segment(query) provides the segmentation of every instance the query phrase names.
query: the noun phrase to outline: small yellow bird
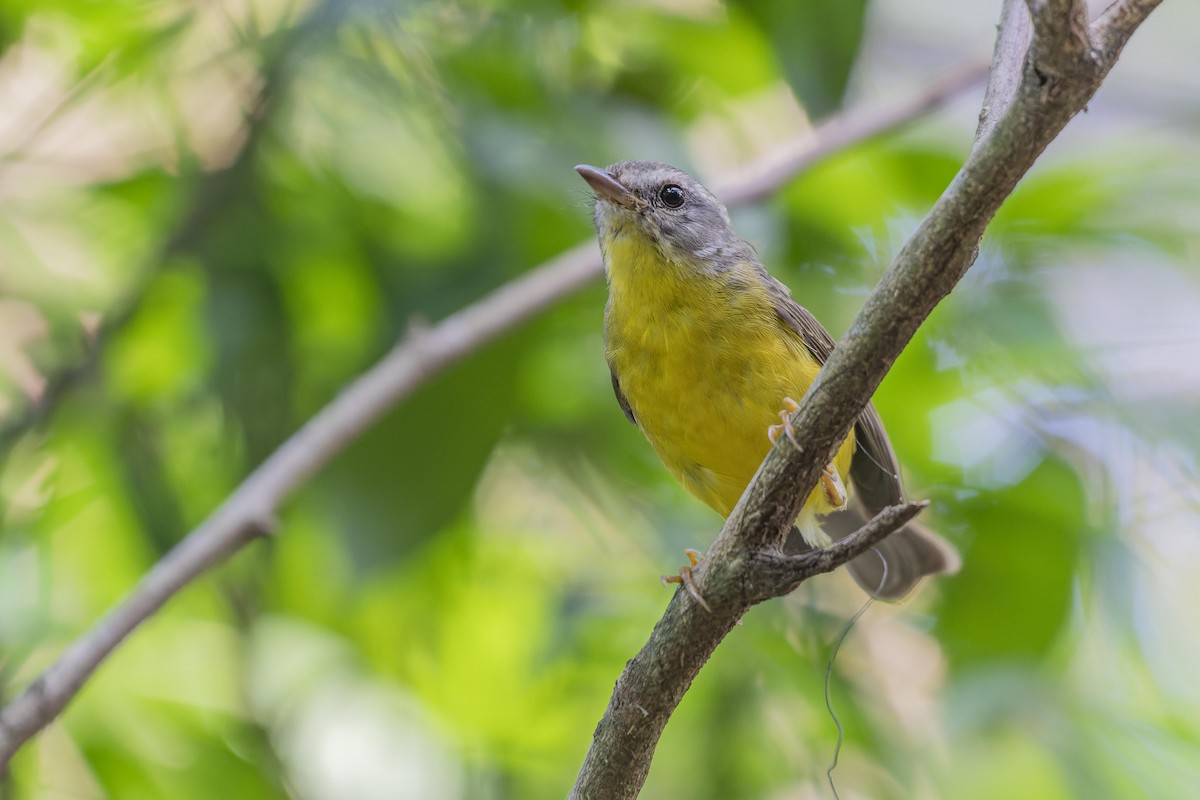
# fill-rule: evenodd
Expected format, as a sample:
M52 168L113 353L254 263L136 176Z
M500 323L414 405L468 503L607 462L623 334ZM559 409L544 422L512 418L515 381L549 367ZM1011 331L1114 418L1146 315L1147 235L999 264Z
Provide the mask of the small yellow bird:
M686 489L724 517L731 512L780 431L792 435L789 427L771 422L797 407L792 397L802 397L833 349L833 339L810 313L794 301L786 287L766 272L752 248L733 231L725 207L694 178L666 164L627 160L604 169L583 165L575 169L595 192L594 219L609 286L604 329L606 354L617 399L629 420L638 425L666 467ZM845 536L881 509L903 499L896 458L876 410L868 405L806 502L795 525L812 548L828 545L829 535ZM901 599L925 575L954 571L960 562L953 547L918 524L910 523L848 566L862 588L882 599Z

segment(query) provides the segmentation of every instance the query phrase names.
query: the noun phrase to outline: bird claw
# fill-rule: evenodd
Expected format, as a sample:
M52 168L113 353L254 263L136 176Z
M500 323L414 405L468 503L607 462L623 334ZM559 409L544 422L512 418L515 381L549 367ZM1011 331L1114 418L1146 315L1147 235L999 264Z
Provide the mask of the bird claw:
M681 568L678 574L673 576L663 575L660 580L664 586L674 583L682 585L691 597L708 612L712 612L711 608L700 593L692 577L692 571L699 563L704 555L697 550L688 548L684 551L691 564Z
M829 464L824 469L820 479L821 484L826 499L835 510L841 510L845 508L848 498L846 488L838 471L833 464Z
M784 397L784 407L779 413L782 423L778 425L768 426L768 437L773 445L781 433L785 434L797 451L803 451L795 435L794 429L791 423L791 415L801 407L792 397Z
M848 497L845 485L837 469L832 463L824 468L820 481L825 497L834 510L842 510L846 506ZM784 409L780 411L781 424L768 427L768 437L773 445L781 433L785 434L794 447L799 451L803 451L796 438L794 429L791 423L791 415L801 407L792 397L784 397Z

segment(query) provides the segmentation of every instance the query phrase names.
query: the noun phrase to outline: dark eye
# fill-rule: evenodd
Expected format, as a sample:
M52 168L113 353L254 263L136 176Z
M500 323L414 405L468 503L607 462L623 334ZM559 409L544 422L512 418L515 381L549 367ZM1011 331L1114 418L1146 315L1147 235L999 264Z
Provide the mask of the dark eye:
M659 198L666 207L674 209L683 205L685 198L684 190L677 185L671 184L663 187L659 193Z

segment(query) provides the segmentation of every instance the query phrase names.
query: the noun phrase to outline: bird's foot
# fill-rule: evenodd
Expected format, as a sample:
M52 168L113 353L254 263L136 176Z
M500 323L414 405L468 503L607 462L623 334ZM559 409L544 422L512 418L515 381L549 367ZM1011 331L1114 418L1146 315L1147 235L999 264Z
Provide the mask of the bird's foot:
M831 463L825 467L821 477L820 483L826 499L835 511L845 509L848 497L844 482L835 466ZM785 434L794 447L799 451L803 451L797 440L791 421L791 415L800 408L799 404L792 397L784 397L784 409L780 411L781 424L768 427L768 437L774 445L781 433Z
M791 422L791 415L801 407L792 397L784 397L784 408L779 413L782 424L769 426L767 431L769 440L774 444L781 433L785 434L794 447L799 451L803 451L797 440Z
M692 577L692 571L698 564L703 557L702 552L688 547L684 552L688 557L690 564L682 567L677 575L670 576L666 575L661 577L661 582L665 585L673 583L681 584L692 598L707 611L711 612L712 610L699 591Z
M836 467L831 463L825 467L821 476L820 482L826 499L836 512L846 508L848 496L844 483Z

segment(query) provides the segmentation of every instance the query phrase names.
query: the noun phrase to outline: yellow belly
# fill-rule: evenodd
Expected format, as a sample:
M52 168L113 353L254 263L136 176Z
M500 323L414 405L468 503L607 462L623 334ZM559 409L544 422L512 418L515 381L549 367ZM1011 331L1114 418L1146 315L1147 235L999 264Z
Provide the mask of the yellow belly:
M672 280L661 264L626 264L610 273L610 298L605 321L606 355L641 429L665 465L690 492L725 517L732 510L769 449L768 426L778 423L785 396L800 400L821 367L794 332L780 319L754 272L713 276L688 275L684 280ZM813 516L834 510L819 487L810 496L801 515L802 527L811 527ZM852 435L840 448L834 463L841 475L847 478L854 447Z

